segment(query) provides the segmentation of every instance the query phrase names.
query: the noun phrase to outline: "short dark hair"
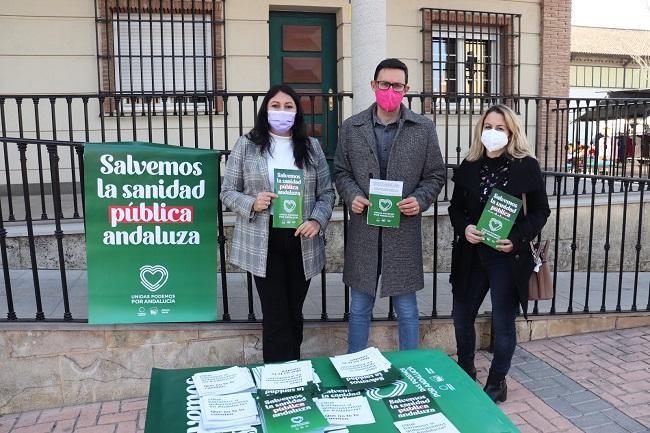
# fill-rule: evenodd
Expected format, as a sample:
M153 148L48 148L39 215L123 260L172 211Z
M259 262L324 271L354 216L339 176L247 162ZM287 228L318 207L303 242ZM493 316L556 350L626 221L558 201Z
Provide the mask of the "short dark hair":
M402 70L405 74L405 81L404 85L408 83L408 69L405 63L396 58L388 58L381 61L377 66L375 70L374 76L374 80L377 80L379 73L382 69L398 69Z

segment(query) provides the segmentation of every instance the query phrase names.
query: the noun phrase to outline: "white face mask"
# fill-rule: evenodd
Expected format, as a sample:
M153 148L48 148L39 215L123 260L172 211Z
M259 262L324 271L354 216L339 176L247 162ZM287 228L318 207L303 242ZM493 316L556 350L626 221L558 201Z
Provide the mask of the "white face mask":
M505 147L508 143L508 137L506 133L493 129L484 129L481 136L481 141L486 149L488 151L492 152L497 151Z

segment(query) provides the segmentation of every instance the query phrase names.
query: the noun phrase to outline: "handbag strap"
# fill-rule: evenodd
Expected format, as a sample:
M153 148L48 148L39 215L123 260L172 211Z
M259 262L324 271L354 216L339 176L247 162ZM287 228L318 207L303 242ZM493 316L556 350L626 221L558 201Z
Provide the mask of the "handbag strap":
M538 245L536 249L535 243L532 239L529 243L531 250L533 256L535 260L536 261L541 258L541 246L542 248L541 241ZM527 216L527 206L526 193L522 193L522 204L524 216Z

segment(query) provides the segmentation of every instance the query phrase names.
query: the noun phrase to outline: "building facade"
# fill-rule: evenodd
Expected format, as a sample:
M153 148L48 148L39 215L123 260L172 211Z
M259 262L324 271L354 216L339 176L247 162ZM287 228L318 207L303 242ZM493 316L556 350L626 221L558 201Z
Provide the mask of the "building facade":
M647 98L650 85L650 31L592 27L573 26L571 33L570 97L578 99L570 112L569 144L573 153L587 155L587 159L583 157L575 161L599 160L591 166L600 166L599 173L612 174L630 172L641 175L650 155L650 126L648 122L650 111L640 98ZM580 99L599 99L612 98L605 106L587 108L588 102L579 105Z
M507 96L512 104L521 97L567 96L570 23L570 2L559 0L408 0L65 0L54 2L26 1L0 3L0 84L3 136L24 138L70 140L78 142L140 140L228 150L240 134L252 126L259 94L275 83L286 82L301 91L312 134L320 139L328 155L334 154L338 126L343 119L373 102L369 85L376 63L384 57L399 57L409 66L410 107L433 117L438 124L445 155L456 162L471 140L470 126L483 105ZM30 147L27 160L30 183L49 162L39 160ZM547 115L530 111L528 136L535 137L538 126L544 126ZM11 145L1 157L14 162L21 157ZM74 156L61 155L60 168L72 168ZM9 167L11 181L19 182L22 175L15 164ZM554 140L546 138L545 150L553 146ZM71 181L70 175L63 173L61 181Z

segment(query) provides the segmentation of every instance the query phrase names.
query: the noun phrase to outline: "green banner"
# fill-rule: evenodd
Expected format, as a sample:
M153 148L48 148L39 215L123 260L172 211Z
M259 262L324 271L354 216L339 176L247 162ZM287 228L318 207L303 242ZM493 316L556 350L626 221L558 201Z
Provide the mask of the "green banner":
M491 192L484 209L478 222L476 228L484 234L484 238L482 242L496 249L496 241L507 238L515 221L522 204L521 200L503 192L495 188Z
M218 154L213 150L190 149L168 145L133 142L116 143L88 143L84 147L86 236L88 281L88 305L89 323L128 323L206 321L216 320L217 220Z
M273 227L278 228L297 228L303 223L304 175L302 170L274 169L274 192L279 196L273 200Z
M403 378L388 386L368 389L361 393L368 398L376 423L348 427L350 433L399 433L394 424L394 417L384 399L425 392L434 399L430 406L439 409L461 433L519 433L518 429L489 398L476 383L469 378L446 353L436 350L412 350L385 353L386 358L401 372ZM192 380L192 375L198 372L218 369L226 367L207 367L196 369L183 369L173 370L153 369L150 384L145 433L196 433L201 416L198 394ZM321 380L321 389L330 394L341 392L343 384L329 358L312 359L313 367ZM250 432L262 432L261 426L255 426Z

